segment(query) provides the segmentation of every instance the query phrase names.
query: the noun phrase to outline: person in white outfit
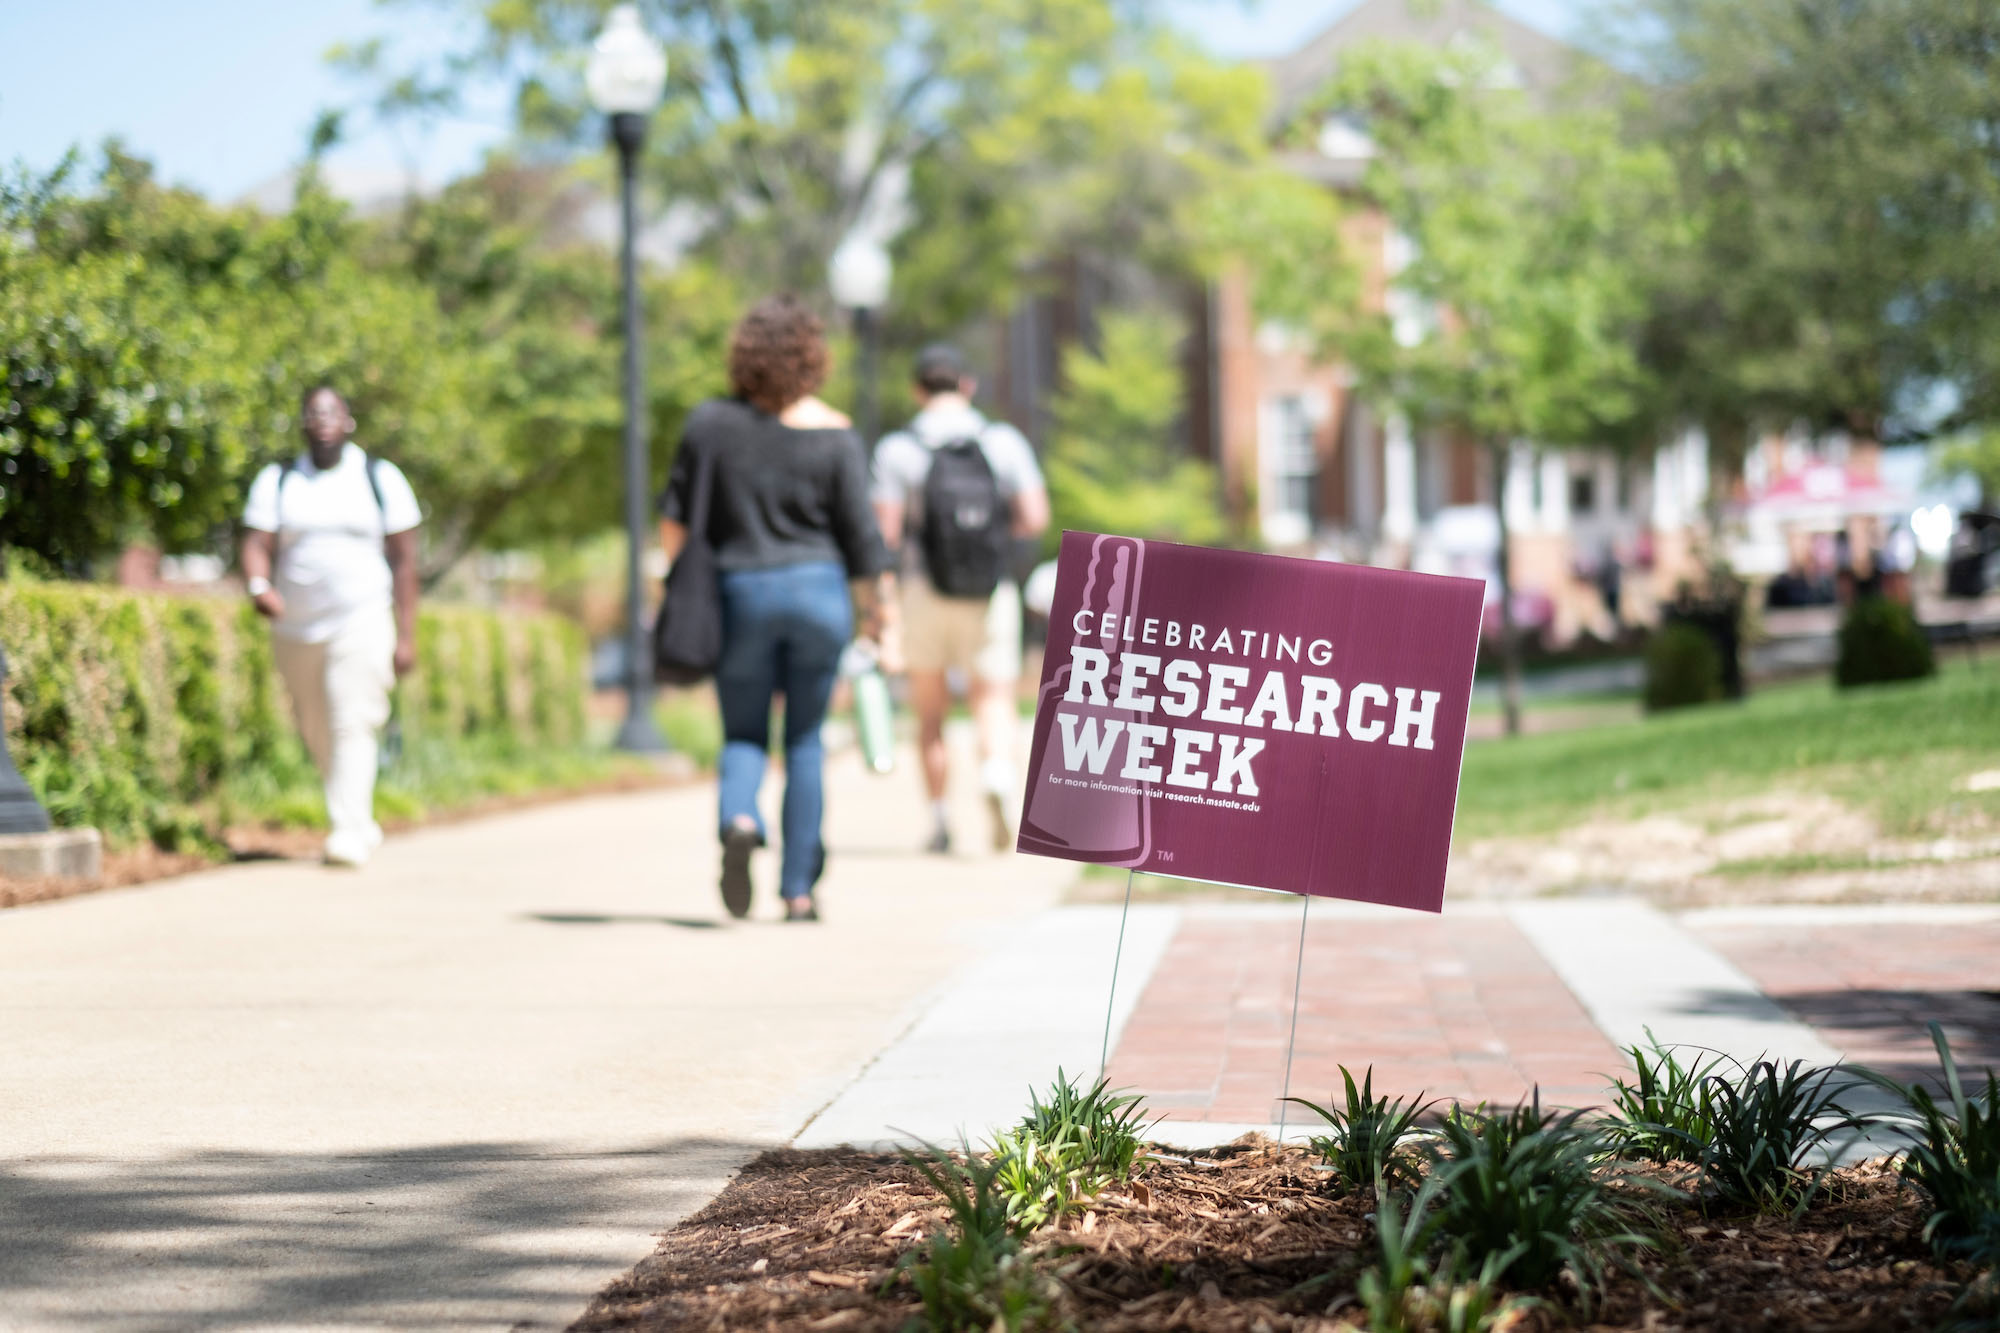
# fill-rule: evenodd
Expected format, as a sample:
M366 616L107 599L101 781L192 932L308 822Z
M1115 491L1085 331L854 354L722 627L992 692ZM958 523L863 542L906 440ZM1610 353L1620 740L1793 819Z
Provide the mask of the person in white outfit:
M1010 423L988 420L971 402L977 386L957 350L936 343L919 353L912 384L921 408L907 428L882 438L874 458L873 499L881 535L891 550L904 549L900 635L902 664L906 667L933 827L926 850L943 855L952 849L945 802L948 763L944 727L950 700L948 672L963 674L976 727L981 781L996 851L1014 846L1007 802L1019 791L1012 755L1019 723L1015 691L1022 668L1020 591L1010 572L1015 543L1040 535L1051 519L1046 486L1029 443ZM931 504L943 504L945 517L924 512ZM970 513L976 527L957 525Z
M382 839L372 813L380 731L388 720L394 679L414 666L418 586L416 553L421 512L408 482L393 464L367 455L350 440L356 425L344 397L330 386L318 386L304 395L302 420L308 449L298 458L263 468L249 489L240 562L254 606L272 623L274 658L289 692L303 740L323 780L330 829L323 856L330 865L361 867Z

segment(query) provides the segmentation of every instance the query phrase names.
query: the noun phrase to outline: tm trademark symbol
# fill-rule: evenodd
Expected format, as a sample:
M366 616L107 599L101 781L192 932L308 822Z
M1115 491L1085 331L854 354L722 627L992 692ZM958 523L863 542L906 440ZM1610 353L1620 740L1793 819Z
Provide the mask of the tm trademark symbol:
M1160 851L1156 853L1159 860L1166 862L1170 862L1174 860L1174 853L1167 851Z

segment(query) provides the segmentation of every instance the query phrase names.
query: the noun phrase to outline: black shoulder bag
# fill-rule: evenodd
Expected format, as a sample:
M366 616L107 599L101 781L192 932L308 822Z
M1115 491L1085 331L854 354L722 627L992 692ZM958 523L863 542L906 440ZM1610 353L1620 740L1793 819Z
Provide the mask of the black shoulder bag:
M664 596L653 634L654 679L661 684L692 685L713 674L721 657L723 634L718 573L708 535L716 461L712 451L700 460L682 549L672 563L664 581Z

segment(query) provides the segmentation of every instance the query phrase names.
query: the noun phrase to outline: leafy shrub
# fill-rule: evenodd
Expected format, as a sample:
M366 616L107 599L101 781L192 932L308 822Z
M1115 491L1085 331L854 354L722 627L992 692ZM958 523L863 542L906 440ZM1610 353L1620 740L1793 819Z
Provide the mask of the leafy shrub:
M970 1154L956 1155L928 1146L924 1152L902 1154L948 1202L950 1223L934 1232L922 1246L903 1255L883 1287L906 1275L923 1302L926 1327L939 1333L961 1330L1019 1330L1039 1322L1050 1306L1046 1282L1035 1273L1011 1218L1010 1202L999 1188L1000 1160L981 1161Z
M1709 634L1686 622L1668 622L1652 635L1646 646L1645 665L1644 706L1648 713L1714 701L1724 696L1722 658Z
M1358 1089L1348 1068L1340 1066L1344 1087L1344 1107L1330 1110L1303 1098L1289 1098L1320 1116L1331 1128L1331 1134L1311 1136L1309 1144L1333 1170L1335 1181L1349 1189L1364 1188L1379 1181L1391 1186L1408 1181L1412 1174L1411 1164L1400 1148L1416 1131L1416 1121L1435 1103L1423 1100L1421 1092L1406 1105L1403 1100L1372 1095L1372 1064Z
M1501 1115L1455 1109L1441 1124L1443 1147L1434 1171L1439 1193L1436 1216L1438 1231L1495 1282L1502 1278L1527 1289L1547 1287L1567 1272L1587 1307L1603 1284L1606 1260L1621 1258L1623 1251L1655 1242L1636 1228L1645 1219L1637 1204L1614 1190L1622 1175L1598 1164L1607 1147L1604 1136L1580 1123L1585 1112L1545 1113L1536 1098Z
M995 1137L993 1146L998 1186L1007 1199L1010 1217L1027 1232L1059 1219L1107 1186L1128 1178L1140 1144L1138 1134L1144 1116L1140 1096L1112 1094L1103 1078L1085 1092L1059 1071L1047 1103L1031 1090L1031 1109L1018 1126Z
M1841 688L1926 677L1935 673L1935 662L1929 639L1908 606L1881 596L1858 598L1846 613L1839 631L1835 681Z
M1661 1045L1648 1030L1649 1045L1625 1048L1636 1068L1636 1084L1615 1077L1613 1088L1613 1112L1605 1129L1611 1142L1628 1157L1659 1163L1700 1160L1712 1136L1707 1080L1726 1058L1718 1054L1683 1065L1672 1049Z
M1713 1074L1704 1080L1710 1131L1700 1159L1705 1189L1722 1202L1771 1212L1802 1208L1811 1198L1819 1173L1806 1170L1805 1160L1837 1132L1859 1124L1838 1101L1846 1080L1837 1067L1808 1068L1802 1060L1792 1060L1781 1072L1772 1061L1758 1061L1734 1078Z
M272 658L268 629L246 604L230 599L137 593L95 586L15 580L0 585L0 641L9 653L5 708L10 750L29 784L60 826L96 825L114 842L142 839L183 846L211 837L213 826L249 809L261 815L299 802L315 808L313 772L294 731ZM400 686L399 714L409 754L422 754L433 769L463 768L465 754L574 752L583 739L586 684L583 637L576 627L552 617L503 615L469 608L430 607L420 614L418 670Z
M1914 1140L1900 1163L1900 1173L1924 1194L1932 1210L1922 1233L1940 1257L1968 1259L1986 1268L2000 1267L2000 1077L1989 1069L1984 1092L1968 1097L1942 1027L1934 1021L1928 1025L1940 1058L1948 1100L1942 1107L1922 1084L1904 1085L1878 1074L1863 1073L1870 1081L1895 1093L1912 1112L1904 1127Z

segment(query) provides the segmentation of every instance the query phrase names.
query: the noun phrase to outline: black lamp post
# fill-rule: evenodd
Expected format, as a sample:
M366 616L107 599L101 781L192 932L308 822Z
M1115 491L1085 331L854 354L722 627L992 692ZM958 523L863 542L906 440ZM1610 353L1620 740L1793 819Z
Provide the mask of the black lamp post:
M855 381L856 425L866 447L872 452L879 432L876 368L879 330L877 312L886 301L892 280L891 258L883 244L873 236L857 232L844 239L831 256L828 269L829 285L836 304L851 311L857 346Z
M616 739L619 749L659 754L669 748L651 716L651 657L644 611L642 560L649 509L648 462L641 348L642 334L635 247L637 229L636 172L649 114L658 104L665 82L666 60L662 48L644 31L636 5L622 4L612 8L594 45L585 76L592 103L608 117L611 140L619 154L621 193L621 269L623 305L625 415L623 453L628 558L626 676L627 712Z

